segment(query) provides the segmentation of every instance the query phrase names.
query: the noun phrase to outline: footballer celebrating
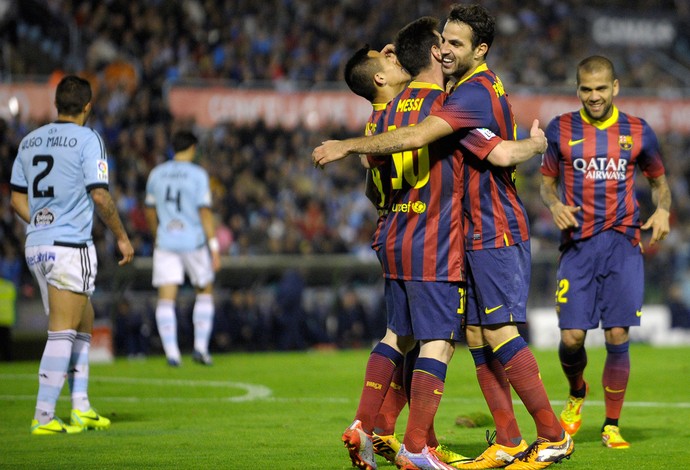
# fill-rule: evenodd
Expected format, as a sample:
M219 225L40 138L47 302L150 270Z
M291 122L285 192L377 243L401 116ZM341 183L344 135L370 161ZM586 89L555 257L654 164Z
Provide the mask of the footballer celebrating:
M560 416L561 425L574 437L582 422L582 408L589 388L583 376L587 363L585 340L588 331L601 325L605 334L606 357L602 382L604 391L606 416L601 429L602 442L607 448L624 449L630 445L622 436L618 425L630 374L629 327L640 325L644 288L643 254L640 230L652 230L650 245L662 240L668 235L671 196L655 133L644 120L620 111L612 102L619 91L619 84L612 62L603 56L590 56L577 65L577 94L582 104L581 110L558 116L552 120L546 131L548 147L542 163L541 197L562 234L557 276L556 306L561 334L559 358L570 387L569 397ZM637 167L650 183L656 210L646 222L641 223L634 182Z

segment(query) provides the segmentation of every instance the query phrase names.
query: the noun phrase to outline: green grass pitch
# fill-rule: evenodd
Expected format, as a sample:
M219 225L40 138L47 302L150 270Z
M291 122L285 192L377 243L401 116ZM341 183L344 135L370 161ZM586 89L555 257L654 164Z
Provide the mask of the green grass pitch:
M93 406L114 422L109 431L57 436L30 436L29 431L37 388L37 362L0 363L0 468L15 469L71 468L128 469L345 469L352 468L339 436L354 418L368 350L285 353L268 353L216 355L213 367L198 366L187 355L180 369L169 368L161 356L135 361L120 359L111 364L92 364L90 394ZM631 346L632 371L621 422L622 435L633 445L627 450L607 450L600 444L600 428L604 417L603 394L600 384L605 350L590 347L586 377L590 384L590 395L585 405L583 426L576 438L575 454L554 469L690 469L690 348L655 348L636 344ZM441 442L466 455L476 455L485 449L485 428L462 428L455 425L455 416L487 412L478 386L470 356L465 347L459 347L449 369L444 397L436 419L436 429ZM557 414L560 410L568 390L554 351L535 351L543 379ZM524 437L529 441L535 438L533 421L517 401L515 407ZM58 416L68 419L70 406L66 385L57 408ZM407 414L404 410L398 424L398 432L403 433ZM377 460L381 469L395 468L381 459Z

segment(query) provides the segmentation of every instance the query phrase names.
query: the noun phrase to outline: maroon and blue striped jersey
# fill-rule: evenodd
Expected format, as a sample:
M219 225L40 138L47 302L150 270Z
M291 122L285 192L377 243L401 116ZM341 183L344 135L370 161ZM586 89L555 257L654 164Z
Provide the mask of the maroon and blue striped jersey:
M391 189L390 168L390 156L386 156L366 155L370 167L367 171L365 191L368 198L374 205L378 211L379 216L385 215L388 209L390 202ZM375 103L371 114L366 125L365 135L370 136L383 132L385 128L385 119L390 108L389 103Z
M465 155L464 178L463 221L466 237L465 246L468 251L514 245L529 239L529 223L527 213L517 193L515 182L516 167L497 167L487 162L486 157L501 140L516 140L517 129L511 107L501 81L484 63L476 69L469 77L455 85L443 108L432 113L450 124L462 140L461 149ZM475 127L477 131L467 135Z
M548 146L542 162L541 173L546 176L557 178L562 202L570 206L579 206L582 210L573 214L579 224L579 228L562 232L562 244L588 238L603 231L611 229L624 233L636 246L640 239L640 220L638 203L635 193L635 179L637 166L647 178L655 178L665 174L657 137L652 129L643 119L623 113L614 106L612 116L603 122L593 121L582 110L560 115L551 121L546 130Z
M451 138L445 138L419 149L395 153L391 157L391 179L392 197L388 215L376 235L373 246L377 251L384 270L384 276L391 279L440 282L456 282L464 280L464 239L461 206L463 188L462 181L462 155L456 151L457 141ZM390 103L391 108L386 120L386 131L419 123L433 110L441 107L446 96L442 88L433 84L414 81Z

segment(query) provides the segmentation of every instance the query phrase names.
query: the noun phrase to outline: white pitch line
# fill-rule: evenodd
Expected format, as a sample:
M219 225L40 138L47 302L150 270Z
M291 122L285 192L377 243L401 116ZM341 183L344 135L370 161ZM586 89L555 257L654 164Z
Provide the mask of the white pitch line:
M690 402L653 402L631 401L627 400L623 403L625 407L652 408L677 408L681 409L690 408ZM482 398L473 399L448 397L444 396L443 402L464 403L485 403ZM587 406L605 406L605 402L600 400L591 400L586 400ZM550 404L561 406L565 404L565 400L551 400ZM520 407L523 403L519 400L513 400L513 404Z
M111 383L148 385L164 387L174 386L194 388L223 388L240 389L245 391L245 395L226 397L145 397L127 396L97 397L101 400L138 403L143 402L170 403L176 402L199 403L263 401L288 403L355 403L357 398L335 397L273 397L273 390L263 385L239 382L223 381L190 380L118 377L99 377L91 379L93 383L104 382ZM626 401L624 407L682 409L690 408L690 402L648 402ZM485 404L483 398L458 398L447 396L443 398L443 403ZM0 384L7 380L36 380L36 374L0 374ZM0 401L23 400L35 400L35 395L6 395L0 395ZM605 406L605 402L598 400L587 400L587 406ZM550 401L554 405L563 405L564 401ZM517 406L521 406L521 401L515 399L513 403Z
M245 391L245 395L226 397L193 399L198 402L211 401L243 402L266 399L270 398L272 394L272 390L266 386L239 382L221 381L190 380L168 379L149 379L118 377L114 378L108 377L100 377L96 379L92 379L92 383L102 382L162 386L160 387L178 386L194 388L227 388L240 389ZM123 399L130 401L179 402L189 402L189 399L182 397L157 397L149 398L127 397L111 397L111 399ZM37 376L28 374L0 374L0 381L11 380L35 380ZM0 396L0 400L11 399L11 395Z

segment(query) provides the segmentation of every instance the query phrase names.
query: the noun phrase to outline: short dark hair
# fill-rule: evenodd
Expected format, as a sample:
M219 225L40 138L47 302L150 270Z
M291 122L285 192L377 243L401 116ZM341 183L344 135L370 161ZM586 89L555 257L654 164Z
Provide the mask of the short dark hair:
M408 72L413 78L417 75L431 64L430 52L431 48L435 45L440 47L440 37L435 33L438 29L439 23L439 19L429 16L424 16L408 24L397 33L394 43L397 58L400 63Z
M91 101L92 95L91 85L88 81L80 77L72 75L66 76L58 83L55 98L55 105L59 114L70 116L75 116L83 112L86 105Z
M355 52L345 65L344 76L346 82L351 91L371 102L375 101L376 93L376 87L373 81L374 74L381 70L377 61L368 56L371 49L369 45L367 44Z
M472 45L474 49L482 43L486 43L489 49L493 42L495 34L495 18L482 6L478 4L465 5L463 4L453 4L451 8L447 21L465 23L472 29Z
M593 55L582 60L577 66L577 72L576 76L578 86L580 81L580 74L582 70L586 73L591 73L601 71L609 71L612 80L618 79L617 78L613 63L608 58L597 55Z
M179 130L174 133L172 137L172 143L173 151L176 153L186 150L192 146L198 143L198 139L191 131L187 130Z

